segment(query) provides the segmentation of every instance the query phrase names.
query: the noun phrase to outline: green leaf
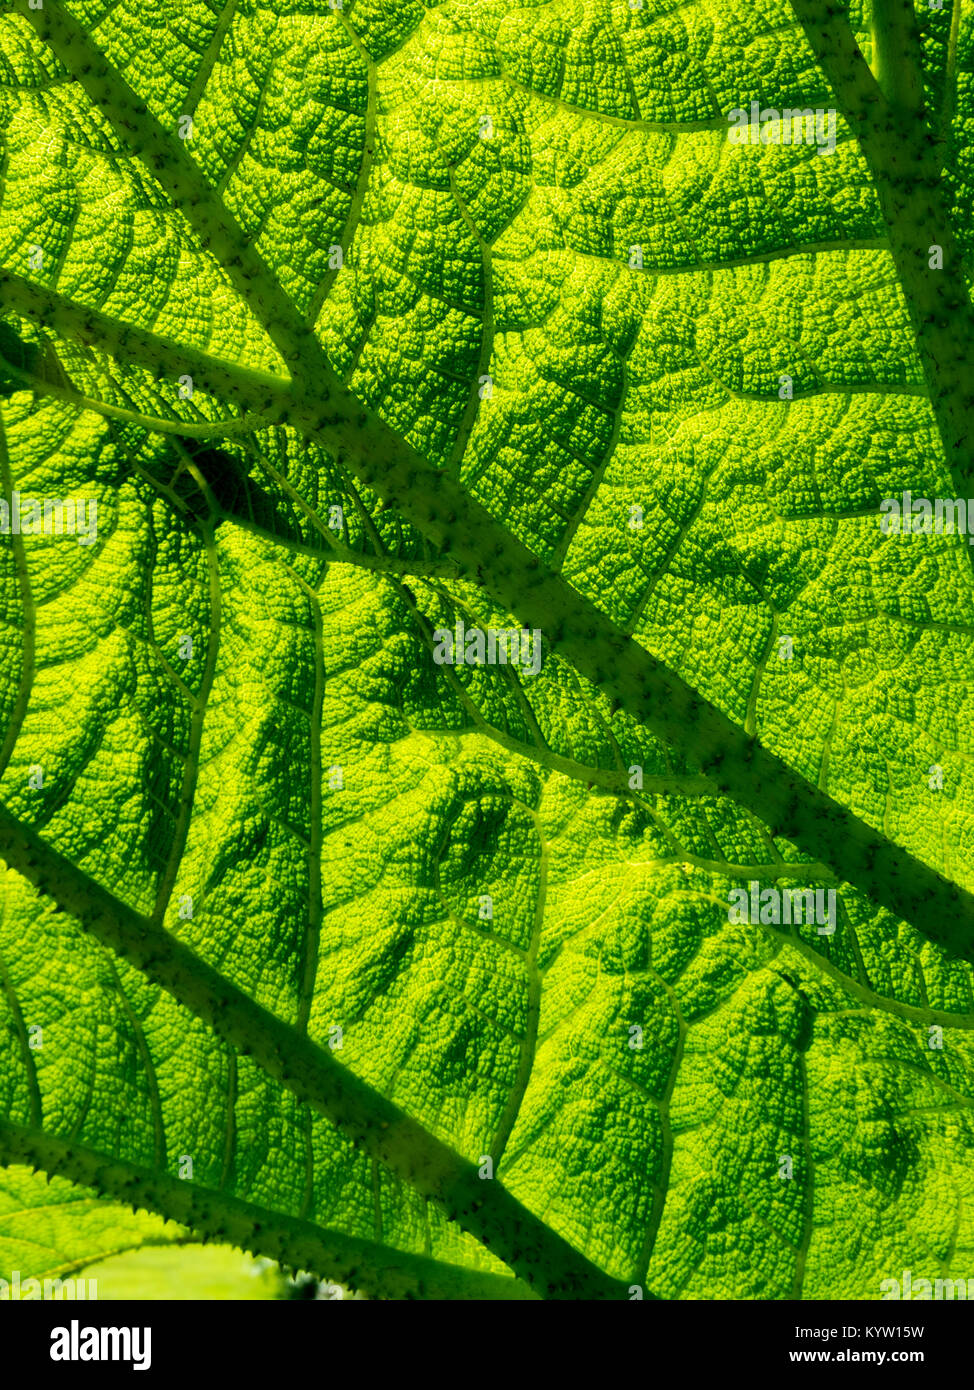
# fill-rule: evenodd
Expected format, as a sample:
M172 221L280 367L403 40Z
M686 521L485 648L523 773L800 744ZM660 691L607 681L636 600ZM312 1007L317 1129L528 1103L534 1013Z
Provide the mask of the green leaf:
M0 221L0 478L4 498L87 498L88 536L3 536L0 996L0 1160L40 1168L77 1193L48 1249L100 1253L89 1210L139 1244L157 1219L384 1298L874 1298L902 1268L963 1276L971 1255L974 909L969 648L974 592L966 535L886 536L878 523L883 498L962 496L970 473L969 94L974 35L957 2L917 21L798 0L728 12L600 0L579 14L561 5L247 4L166 12L16 0L0 18L4 174ZM728 110L834 108L835 147L729 141ZM442 639L463 630L538 630L540 665L442 663ZM834 903L829 923L731 911L752 886ZM26 1257L0 1224L0 1270ZM156 1217L117 1218L119 1201Z
M0 1173L0 1249L3 1253L0 1275L9 1284L17 1275L24 1286L29 1278L48 1280L73 1278L89 1266L133 1250L144 1251L159 1246L170 1246L186 1238L185 1230L144 1212L133 1212L102 1198L93 1198L64 1178L31 1171L26 1167L7 1166Z

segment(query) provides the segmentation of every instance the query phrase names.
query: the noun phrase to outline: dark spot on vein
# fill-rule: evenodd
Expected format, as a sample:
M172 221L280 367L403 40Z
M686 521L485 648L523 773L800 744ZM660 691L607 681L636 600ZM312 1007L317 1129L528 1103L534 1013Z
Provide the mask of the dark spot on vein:
M196 470L206 483L205 491L190 468L179 467L169 480L169 485L193 515L202 518L210 515L210 499L218 511L213 519L216 525L227 519L244 521L282 539L302 540L314 545L314 533L306 534L292 506L284 497L274 495L249 473L253 463L248 456L237 456L228 449L215 447L200 447L198 440L182 440Z
M6 398L18 391L30 389L30 383L22 378L33 378L40 384L70 387L70 383L52 347L23 340L10 324L0 321L0 397Z

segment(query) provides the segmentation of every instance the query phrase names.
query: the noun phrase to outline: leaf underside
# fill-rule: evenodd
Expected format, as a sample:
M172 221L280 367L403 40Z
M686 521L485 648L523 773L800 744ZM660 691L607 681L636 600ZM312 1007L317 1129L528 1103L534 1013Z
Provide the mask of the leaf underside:
M974 8L795 4L549 3L261 0L153 5L14 0L0 9L0 498L86 499L88 533L0 535L0 1274L59 1278L119 1251L161 1242L220 1240L384 1298L879 1298L883 1278L974 1276L974 818L971 552L965 534L884 535L882 499L967 497L970 469ZM761 108L835 110L835 145L731 142L728 112ZM442 633L539 630L541 666L442 663ZM752 886L835 898L833 929L728 911Z

